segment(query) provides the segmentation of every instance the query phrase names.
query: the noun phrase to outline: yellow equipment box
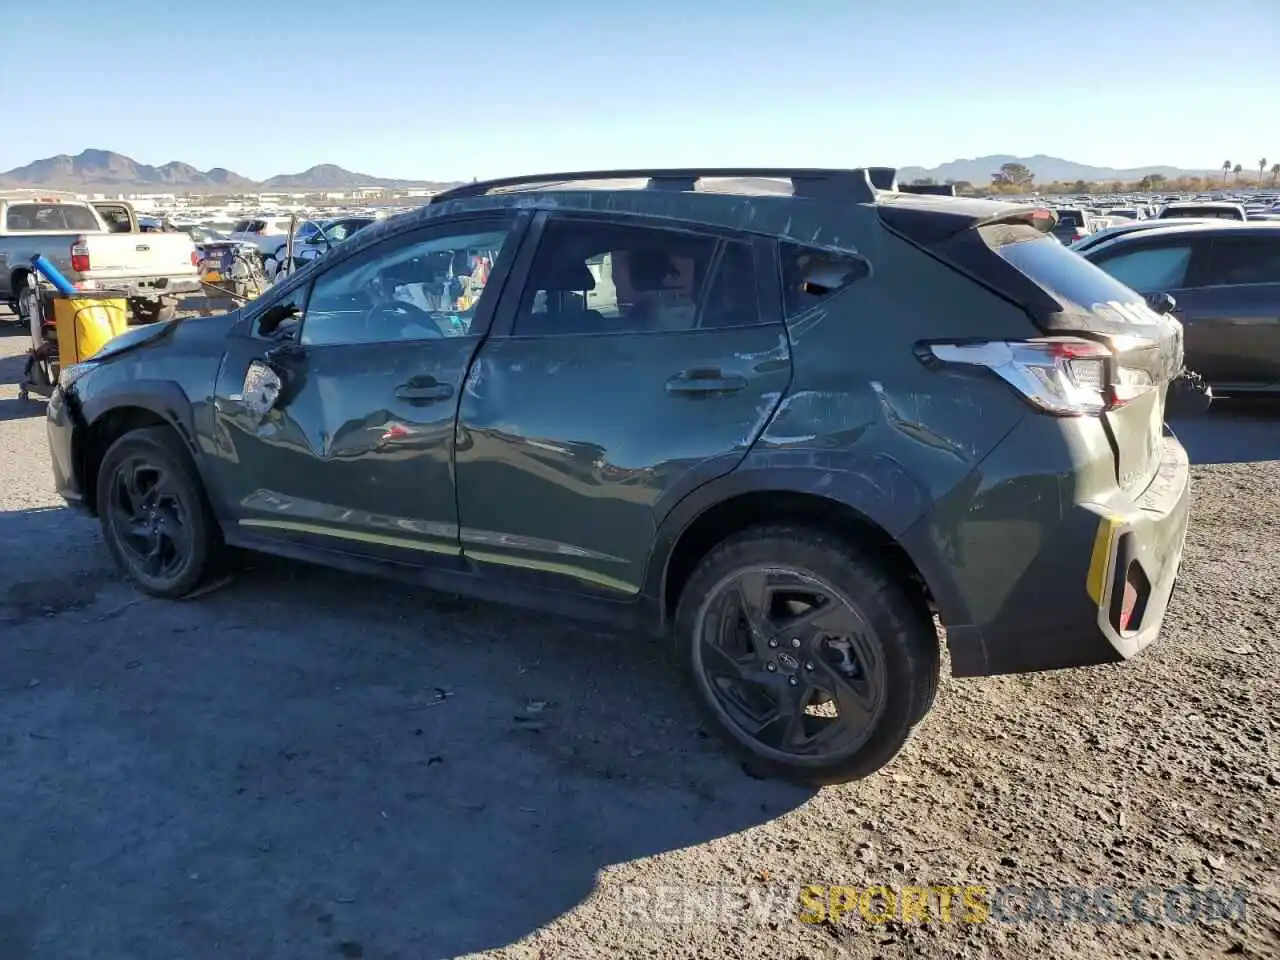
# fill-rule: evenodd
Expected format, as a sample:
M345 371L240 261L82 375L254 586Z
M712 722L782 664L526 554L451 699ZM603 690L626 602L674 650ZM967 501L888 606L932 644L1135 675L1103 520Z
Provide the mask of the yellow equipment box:
M128 329L128 315L126 298L116 296L79 293L73 296L55 296L52 301L60 367L64 368L88 359L98 352L112 338Z

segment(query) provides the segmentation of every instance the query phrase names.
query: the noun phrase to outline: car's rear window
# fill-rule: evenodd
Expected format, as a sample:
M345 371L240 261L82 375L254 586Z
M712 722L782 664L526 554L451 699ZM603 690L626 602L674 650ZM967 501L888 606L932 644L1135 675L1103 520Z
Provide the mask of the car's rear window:
M1234 210L1219 208L1190 207L1167 210L1161 214L1161 219L1180 218L1201 218L1235 220L1240 220L1241 218L1238 212Z
M1058 221L1059 227L1075 227L1082 226L1084 222L1084 217L1079 211L1071 210L1057 210Z
M6 214L6 229L17 231L98 231L102 228L93 213L83 205L53 203L47 204L30 203L9 205Z
M995 252L1065 306L1074 305L1089 312L1114 314L1117 306L1141 302L1133 290L1113 278L1096 266L1050 237L1003 244Z

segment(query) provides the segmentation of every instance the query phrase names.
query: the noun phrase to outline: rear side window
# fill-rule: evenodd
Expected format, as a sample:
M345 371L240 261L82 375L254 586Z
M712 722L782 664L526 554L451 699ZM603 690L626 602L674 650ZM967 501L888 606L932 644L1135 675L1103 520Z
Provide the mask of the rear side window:
M1127 252L1118 252L1112 256L1095 261L1101 269L1130 288L1141 293L1162 292L1185 287L1192 256L1192 244L1186 243L1147 247Z
M811 309L855 282L868 276L870 272L869 264L860 257L784 242L781 248L785 313L789 318Z
M1209 286L1274 283L1280 283L1280 237L1223 237L1214 239L1204 285Z
M6 214L6 229L18 231L97 231L102 229L94 215L87 207L67 204L15 204L8 207Z
M132 223L127 209L120 206L97 205L96 209L112 233L129 233L132 229Z
M760 322L752 246L738 241L722 241L707 235L643 225L562 219L547 224L530 272L512 332L517 336L574 335L610 333L661 333L703 328L747 325Z

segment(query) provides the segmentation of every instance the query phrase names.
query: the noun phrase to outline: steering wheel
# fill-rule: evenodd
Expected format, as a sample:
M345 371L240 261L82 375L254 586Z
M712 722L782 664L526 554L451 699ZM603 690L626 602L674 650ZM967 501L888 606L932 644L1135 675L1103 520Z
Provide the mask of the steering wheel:
M366 315L364 323L367 329L375 329L373 324L392 322L393 318L403 325L413 324L422 327L426 332L422 335L427 339L441 339L445 336L430 313L410 303L402 301L383 302L375 307Z

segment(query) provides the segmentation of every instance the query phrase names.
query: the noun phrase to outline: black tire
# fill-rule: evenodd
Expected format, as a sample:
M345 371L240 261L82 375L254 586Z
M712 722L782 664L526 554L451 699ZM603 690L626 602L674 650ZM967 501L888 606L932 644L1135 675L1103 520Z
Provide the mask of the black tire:
M176 434L166 427L150 427L129 432L114 442L104 456L97 478L97 506L105 542L119 568L136 587L153 596L174 600L191 592L212 572L221 550L220 536L193 464ZM148 485L147 477L155 477L154 483Z
M812 787L857 780L878 771L898 753L933 703L940 676L939 638L923 599L864 547L804 526L755 527L722 542L705 556L682 591L675 618L675 634L699 703L717 731L743 756L752 774L778 777ZM760 631L751 633L741 658L722 658L726 633L716 622L742 631L743 615L728 616L724 591L749 578L761 578L770 608L802 594L796 584L821 593L793 622L813 616L813 625L804 629L769 620L770 643L761 643ZM742 690L766 704L773 697L779 719L764 722L759 731L778 729L784 698L800 697L799 746L793 723L784 722L783 746L765 743L746 727L736 706ZM818 631L837 621L862 625L839 639ZM809 715L814 708L838 714L835 718ZM753 679L742 680L734 671L753 670ZM773 673L756 673L759 661ZM846 715L841 702L856 705Z
M177 309L176 304L160 300L146 299L133 299L128 302L132 313L131 324L138 325L169 322L175 317Z

